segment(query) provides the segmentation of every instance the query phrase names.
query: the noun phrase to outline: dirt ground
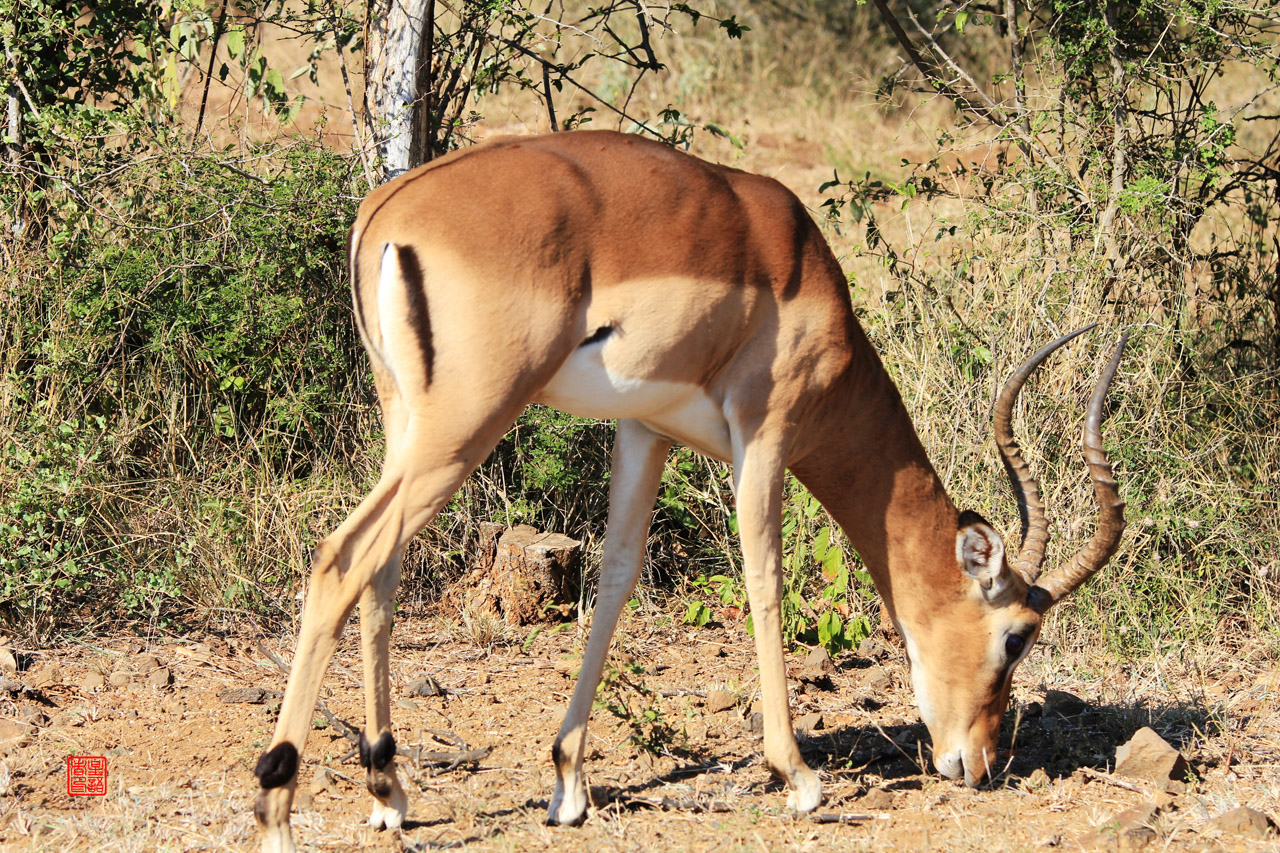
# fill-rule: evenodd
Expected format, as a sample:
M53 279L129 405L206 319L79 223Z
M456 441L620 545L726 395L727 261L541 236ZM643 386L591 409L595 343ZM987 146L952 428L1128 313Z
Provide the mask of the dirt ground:
M584 636L575 623L486 647L454 623L401 619L392 642L397 743L442 752L490 747L487 757L454 769L398 761L410 798L409 823L399 832L375 832L365 825L370 802L352 746L319 714L306 750L292 828L301 849L422 850L463 847L478 850L1009 850L1064 849L1240 850L1280 849L1274 830L1261 834L1213 820L1241 805L1280 818L1280 739L1276 666L1259 653L1190 655L1185 648L1137 666L1070 658L1042 645L1019 670L1004 738L1016 737L1016 755L994 786L973 791L930 772L926 733L913 706L902 655L887 637L875 656L841 655L827 680L794 683L793 712L806 727L801 750L822 775L826 799L815 820L786 814L784 792L763 766L750 706L758 684L751 640L740 623L694 629L660 613L632 613L623 621L611 671L620 676L609 693L626 720L599 705L593 716L587 766L596 806L578 829L543 825L553 781L549 748L569 699ZM169 642L114 638L41 652L17 650L18 666L0 699L0 849L14 850L254 850L252 766L269 738L285 678L248 634L241 636L202 635ZM1113 774L1115 749L1147 724L1183 752L1192 767L1189 781L1168 790ZM358 632L349 627L322 694L332 714L359 727L363 722ZM68 797L65 760L72 755L105 756L110 767L105 797ZM793 675L803 668L798 654L789 662Z

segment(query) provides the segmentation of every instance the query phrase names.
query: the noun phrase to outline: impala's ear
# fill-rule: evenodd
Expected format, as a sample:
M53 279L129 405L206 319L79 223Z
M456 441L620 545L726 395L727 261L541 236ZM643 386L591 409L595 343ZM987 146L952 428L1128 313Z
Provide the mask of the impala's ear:
M986 598L991 599L1000 596L1007 587L1011 573L1004 560L1004 546L1001 538L981 516L971 510L960 514L956 545L956 557L962 569L967 576L978 582Z

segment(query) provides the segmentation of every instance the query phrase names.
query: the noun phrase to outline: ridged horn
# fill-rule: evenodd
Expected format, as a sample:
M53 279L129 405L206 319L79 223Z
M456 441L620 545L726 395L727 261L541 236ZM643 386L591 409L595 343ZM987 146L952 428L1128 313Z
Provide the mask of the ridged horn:
M1125 526L1124 512L1125 504L1121 498L1103 442L1101 427L1106 396L1117 371L1128 337L1126 332L1121 338L1108 364L1094 388L1088 407L1083 430L1082 445L1100 512L1097 527L1091 539L1068 560L1048 573L1036 585L1047 594L1047 601L1042 604L1045 609L1060 601L1105 566L1118 548ZM1031 598L1043 600L1046 596L1036 595Z
M1029 583L1035 583L1044 560L1048 537L1048 524L1038 484L1023 456L1012 429L1012 416L1017 397L1028 378L1049 355L1074 338L1096 327L1095 323L1056 339L1036 352L1007 379L995 402L994 423L995 439L1019 509L1021 524L1021 537L1018 556L1010 565Z

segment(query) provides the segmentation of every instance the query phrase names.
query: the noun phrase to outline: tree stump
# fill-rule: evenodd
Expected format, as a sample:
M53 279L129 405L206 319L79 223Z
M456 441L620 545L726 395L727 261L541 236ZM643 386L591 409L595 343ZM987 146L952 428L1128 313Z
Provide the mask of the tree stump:
M571 613L577 602L579 589L579 567L582 543L558 533L541 533L528 525L520 525L509 530L499 538L490 576L494 582L500 608L508 624L519 625L564 619Z

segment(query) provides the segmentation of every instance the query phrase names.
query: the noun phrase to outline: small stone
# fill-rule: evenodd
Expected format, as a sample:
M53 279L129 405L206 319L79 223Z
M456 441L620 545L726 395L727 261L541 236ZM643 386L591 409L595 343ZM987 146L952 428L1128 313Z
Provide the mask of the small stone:
M807 733L819 730L824 727L824 721L821 712L812 712L801 716L795 720L794 725L797 731Z
M807 656L804 664L804 668L811 671L828 674L834 672L834 665L828 652L823 646L817 646L811 650Z
M1089 710L1089 704L1079 697L1065 691L1047 690L1042 708L1043 716L1055 715L1068 718L1079 716Z
M312 793L326 792L331 794L337 792L335 777L328 767L321 765L316 768L312 780L311 789Z
M860 806L873 811L886 811L892 809L896 797L890 792L880 788L872 788L865 793L859 802Z
M411 683L406 690L406 695L410 696L429 697L441 696L444 692L438 682L430 676L426 676Z
M262 704L267 697L268 691L260 687L254 687L231 688L218 693L217 697L221 702L228 703Z
M745 727L750 734L759 736L763 734L764 722L763 713L758 711L750 713L745 723Z
M1023 789L1029 791L1039 791L1047 789L1051 784L1051 780L1043 767L1034 769L1023 781Z
M160 667L160 662L156 655L148 653L137 656L133 661L133 671L140 674L146 674Z
M62 672L59 666L53 662L48 662L35 674L34 683L36 687L48 687L60 685L62 680Z
M1100 848L1104 849L1119 842L1121 850L1129 850L1142 849L1156 840L1156 834L1151 824L1159 811L1159 806L1151 802L1147 802L1121 812L1110 820L1103 823L1079 840L1086 849Z
M1260 839L1265 838L1275 829L1275 825L1267 815L1249 807L1241 806L1216 817L1206 823L1204 829L1227 835L1236 835Z
M12 749L19 748L26 744L31 730L28 725L14 720L0 718L0 754L6 753Z
M396 701L396 707L397 707L403 710L412 711L419 711L419 705L411 700L407 699L401 699Z
M158 689L168 686L172 678L170 670L166 667L161 667L154 670L148 675L147 680L148 684L153 688Z
M876 661L882 660L890 655L891 651L886 645L876 638L870 636L863 639L859 645L856 653L861 657Z
M708 692L706 700L706 710L710 713L719 713L733 708L737 703L736 697L731 692L722 690L713 690Z
M882 667L877 666L870 669L863 678L862 683L863 687L876 693L882 693L888 691L892 686L892 678L886 670Z
M82 691L87 693L102 690L106 685L106 679L100 672L93 670L88 673L82 681L80 687Z
M1182 755L1149 727L1142 727L1128 742L1117 749L1115 770L1117 774L1153 783L1161 789L1167 789L1171 783L1183 781L1187 777L1188 765Z
M125 686L130 683L132 676L127 672L116 670L110 674L108 681L112 687L117 688Z

